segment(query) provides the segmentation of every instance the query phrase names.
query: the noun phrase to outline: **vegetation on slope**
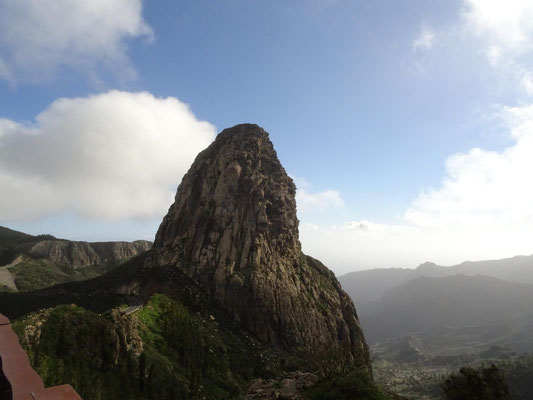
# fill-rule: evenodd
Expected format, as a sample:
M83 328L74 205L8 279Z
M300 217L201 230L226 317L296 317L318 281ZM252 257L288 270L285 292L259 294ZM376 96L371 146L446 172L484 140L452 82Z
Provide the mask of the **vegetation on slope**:
M0 250L3 250L21 243L27 240L32 240L33 236L4 227L0 226Z
M372 400L390 400L391 398L382 391L371 379L365 371L358 369L351 369L351 370L321 379L317 384L308 390L305 394L310 400L355 400L359 399Z
M22 261L13 266L8 268L14 277L15 283L19 291L29 291L36 290L52 286L56 284L74 281L78 281L97 277L114 268L117 264L94 265L76 269L60 268L54 265L47 260L25 257Z
M62 305L49 310L31 314L16 321L14 327L30 357L32 363L47 385L70 383L85 400L100 399L199 399L203 398L230 399L238 398L245 383L254 376L272 376L276 374L279 361L273 353L250 337L229 331L215 320L192 313L184 305L161 294L156 294L137 315L127 316L119 315L116 311L106 315L100 315L76 306Z
M332 370L328 365L340 365L337 361L329 360L331 354L324 354L325 360L314 360L277 353L248 334L209 296L183 273L172 267L145 268L146 252L109 273L95 279L82 282L71 282L39 291L0 295L0 311L13 319L18 317L15 327L37 370L46 377L47 384L70 383L82 394L84 400L97 399L216 399L242 399L243 390L253 378L275 379L279 382L285 368L302 368ZM124 296L109 294L118 287L134 287L136 282L144 282L145 286L166 294L151 294L152 289L138 294L146 300L143 308L133 315L125 316L116 311L103 313L109 309L125 302ZM346 389L348 395L364 390L357 379L342 376L351 370L336 370L334 374L320 380L315 393L329 393L339 385L338 394ZM322 387L328 379L332 380L331 384ZM47 307L46 311L35 311Z
M482 371L489 365L495 365L509 386L510 399L533 399L533 353L518 355L514 352L503 347L493 346L486 350L480 346L478 353L469 353L466 348L463 355L443 356L435 356L427 360L407 361L393 361L390 357L384 358L387 354L381 354L373 363L375 377L378 384L410 398L439 399L445 399L441 384L451 375L458 375L458 371L466 365L476 371ZM443 352L450 351L450 346L442 342Z
M516 399L533 399L533 354L529 354L518 356L498 363L498 367L502 372L509 386L511 398Z
M109 393L129 391L128 378L133 367L131 355L125 347L121 346L111 320L79 307L62 305L53 309L30 315L15 322L12 329L18 334L22 345L28 353L33 366L42 378L46 386L70 383L84 399L107 399Z
M10 268L9 266L9 270L14 276L15 283L19 291L28 291L51 286L58 283L62 283L70 280L66 274L54 271L44 260L27 259Z

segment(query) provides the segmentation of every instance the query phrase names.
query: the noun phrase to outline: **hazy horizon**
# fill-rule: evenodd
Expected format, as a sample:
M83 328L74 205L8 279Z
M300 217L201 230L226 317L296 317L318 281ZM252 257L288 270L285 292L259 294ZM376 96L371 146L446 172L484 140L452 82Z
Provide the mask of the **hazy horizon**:
M475 0L393 2L385 0L371 3L341 0L306 0L290 4L280 1L263 3L206 1L153 3L141 1L39 2L0 0L0 191L0 225L32 234L48 233L73 240L152 240L174 197L177 186L197 154L213 141L217 132L241 122L257 123L269 132L282 164L295 181L303 251L321 260L338 275L359 269L400 267L413 268L426 261L444 265L533 254L533 191L529 185L533 161L533 4L520 0L506 2Z

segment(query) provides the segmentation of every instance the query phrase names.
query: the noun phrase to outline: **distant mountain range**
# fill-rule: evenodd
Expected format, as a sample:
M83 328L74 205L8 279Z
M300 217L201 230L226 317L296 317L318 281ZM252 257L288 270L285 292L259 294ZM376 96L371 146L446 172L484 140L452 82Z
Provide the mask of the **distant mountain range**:
M98 276L108 271L143 252L150 249L152 243L147 241L123 242L92 242L72 241L56 238L51 235L41 235L35 236L13 230L0 226L0 291L22 291L38 289L58 283L81 280Z
M475 276L482 275L510 282L533 284L533 255L528 256L517 256L505 259L473 262L469 261L453 266L445 267L429 262L423 263L415 269L402 268L374 269L353 272L337 277L341 284L358 306L359 305L371 301L377 300L388 290L420 277L443 277L457 275Z
M518 256L509 259L463 263L452 267L444 267L431 263L425 263L414 269L376 269L351 273L339 277L342 286L355 300L367 340L372 344L401 338L405 335L414 335L425 340L427 346L439 342L448 350L459 342L477 346L492 344L507 346L518 352L533 350L533 338L530 334L533 330L533 256Z

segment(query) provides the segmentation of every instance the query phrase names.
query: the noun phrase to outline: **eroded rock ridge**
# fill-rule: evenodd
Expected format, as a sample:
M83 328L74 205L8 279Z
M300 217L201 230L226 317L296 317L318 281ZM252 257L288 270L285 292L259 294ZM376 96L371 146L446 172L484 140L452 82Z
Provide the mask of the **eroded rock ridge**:
M133 257L145 251L149 250L151 246L151 242L142 240L131 242L78 242L63 240L45 240L35 243L29 250L29 254L33 257L49 260L59 266L76 269L92 265L100 265L108 263L119 262Z

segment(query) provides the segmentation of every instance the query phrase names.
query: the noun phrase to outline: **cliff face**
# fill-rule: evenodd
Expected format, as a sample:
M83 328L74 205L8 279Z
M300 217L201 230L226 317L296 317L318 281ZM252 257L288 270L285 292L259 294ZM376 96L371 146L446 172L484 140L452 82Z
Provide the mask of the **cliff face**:
M317 260L303 254L298 236L298 221L296 216L295 185L280 163L267 133L256 125L244 124L222 131L207 149L200 153L179 186L174 202L159 229L152 250L151 265L174 265L199 284L220 302L233 317L267 343L292 351L302 348L309 350L326 349L340 347L351 354L354 364L370 370L368 350L353 303L340 286L333 273Z
M82 280L99 276L151 248L152 243L147 241L121 242L87 242L58 239L51 235L42 235L34 236L0 227L0 292L7 291L24 291L40 289L64 282Z
M97 242L93 243L68 241L64 240L44 240L36 243L29 249L29 253L32 257L49 260L56 265L75 269L92 265L101 265L109 263L118 262L135 256L150 249L151 243L147 241L121 242Z

